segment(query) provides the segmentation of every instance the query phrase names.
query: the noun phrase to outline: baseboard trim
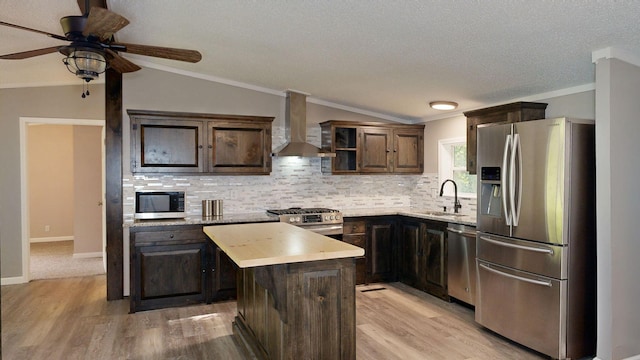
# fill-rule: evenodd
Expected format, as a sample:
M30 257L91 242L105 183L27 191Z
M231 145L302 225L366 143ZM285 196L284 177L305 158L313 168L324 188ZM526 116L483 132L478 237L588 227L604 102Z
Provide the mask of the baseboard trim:
M31 243L54 242L61 241L65 241L74 240L74 236L61 236L57 237L50 237L30 238L29 241Z
M72 257L75 259L87 258L91 258L102 257L104 253L100 252L89 252L87 253L74 253Z
M0 285L4 286L5 285L12 285L25 283L27 282L25 278L23 276L20 276L16 277L11 277L1 278L0 281Z

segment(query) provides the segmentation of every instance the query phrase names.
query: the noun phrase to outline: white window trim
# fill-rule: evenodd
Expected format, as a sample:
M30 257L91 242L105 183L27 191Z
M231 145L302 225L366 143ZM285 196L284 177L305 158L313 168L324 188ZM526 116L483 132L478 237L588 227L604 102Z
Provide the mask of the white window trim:
M466 143L466 137L455 137L457 138L440 139L438 142L438 191L437 195L439 195L440 188L445 180L453 177L452 161L452 156L447 149L450 145L460 143ZM443 196L454 196L454 186L448 185L444 188L444 192ZM458 198L477 198L477 194L473 193L466 193L458 192Z

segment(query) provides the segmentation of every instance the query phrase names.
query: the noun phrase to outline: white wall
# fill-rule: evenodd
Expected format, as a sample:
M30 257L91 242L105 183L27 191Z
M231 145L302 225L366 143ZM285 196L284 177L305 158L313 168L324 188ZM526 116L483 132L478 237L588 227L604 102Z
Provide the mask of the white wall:
M84 99L80 97L82 90L82 84L75 86L63 86L32 88L0 89L0 143L2 147L0 154L0 208L0 231L1 275L4 282L19 282L22 278L22 232L21 228L22 220L21 213L17 207L21 203L20 194L21 180L20 169L20 117L64 118L69 119L104 119L105 110L104 105L105 94L103 85L92 85L91 90L92 95Z
M640 142L637 137L640 132L640 102L637 97L640 92L640 67L619 60L602 58L596 62L596 130L597 204L598 326L597 358L605 360L616 360L640 355L640 282L637 277L640 273L640 244L638 240L637 223L640 212L640 192L637 187L640 176Z

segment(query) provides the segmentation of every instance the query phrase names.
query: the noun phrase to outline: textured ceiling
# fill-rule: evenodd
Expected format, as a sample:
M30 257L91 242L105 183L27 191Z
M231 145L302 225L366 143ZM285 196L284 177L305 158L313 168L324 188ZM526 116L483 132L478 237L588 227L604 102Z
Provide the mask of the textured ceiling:
M134 56L128 58L144 66L154 64L278 91L293 89L311 94L312 98L387 115L392 118L409 120L437 118L443 113L428 108L428 101L443 99L460 102L460 110L474 109L548 92L594 83L593 51L608 47L615 47L640 55L640 1L523 1L505 0L465 1L407 0L243 1L107 0L109 9L128 18L132 23L117 33L118 41L153 45L197 49L203 54L203 60L196 64ZM0 20L62 35L58 19L63 16L80 14L75 0L0 0ZM0 87L78 82L63 66L61 54L51 54L26 60L0 60ZM39 34L0 26L0 55L65 43Z

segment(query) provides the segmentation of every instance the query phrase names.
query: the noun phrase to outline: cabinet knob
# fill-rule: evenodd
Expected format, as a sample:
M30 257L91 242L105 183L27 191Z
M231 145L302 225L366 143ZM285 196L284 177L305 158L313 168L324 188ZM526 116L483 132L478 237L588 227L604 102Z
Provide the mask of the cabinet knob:
M211 149L214 147L212 145L208 145L208 148Z
M170 234L169 237L173 239L174 238L174 234Z
M198 145L198 148L201 149L204 147L202 145Z

